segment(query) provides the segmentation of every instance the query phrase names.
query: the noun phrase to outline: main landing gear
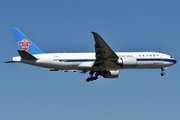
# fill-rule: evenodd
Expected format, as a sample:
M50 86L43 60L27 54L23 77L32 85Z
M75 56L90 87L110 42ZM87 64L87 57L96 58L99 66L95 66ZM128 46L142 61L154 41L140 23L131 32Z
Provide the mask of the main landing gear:
M86 79L87 82L95 80L99 79L98 78L98 76L103 76L108 72L106 70L102 71L95 71L97 72L93 71L90 71L89 75L90 73L90 77ZM96 74L95 75L95 76L92 75Z
M86 79L86 82L93 81L93 80L97 80L98 78L98 76L93 76L95 77L90 77Z
M98 76L103 76L104 78L104 75L108 72L106 70L102 71L98 71L94 72L95 71L90 71L89 75L90 73L90 77L86 79L87 82L95 80L99 79L98 78ZM95 75L95 76L92 75L96 74Z
M86 79L86 82L93 81L93 80L97 80L98 79L98 75L96 71L96 73L94 72L92 71L88 74L90 74L90 77ZM93 76L94 74L95 73L95 76Z
M164 72L166 68L161 68L161 72L162 70L161 75L162 76L166 75L165 74L165 72Z

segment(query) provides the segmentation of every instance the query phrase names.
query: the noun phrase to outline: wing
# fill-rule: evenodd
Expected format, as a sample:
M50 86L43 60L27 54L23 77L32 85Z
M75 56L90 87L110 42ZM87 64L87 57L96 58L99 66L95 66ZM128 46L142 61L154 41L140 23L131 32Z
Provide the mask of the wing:
M94 32L92 32L93 36L94 36L95 44L95 50L96 58L95 63L93 67L97 69L97 67L101 69L104 68L109 68L115 66L116 66L118 65L114 62L117 61L119 58L116 54L108 45L98 33Z

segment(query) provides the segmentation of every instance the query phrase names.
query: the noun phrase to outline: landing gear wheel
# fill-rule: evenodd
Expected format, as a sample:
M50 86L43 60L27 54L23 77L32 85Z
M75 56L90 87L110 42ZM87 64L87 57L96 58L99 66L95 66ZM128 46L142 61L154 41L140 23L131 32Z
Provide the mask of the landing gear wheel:
M91 81L90 78L87 78L86 81L87 82Z
M90 81L93 81L95 79L92 77L91 76Z
M96 76L95 75L94 80L97 80L98 78L98 76Z
M161 76L164 76L166 74L163 72L162 71Z
M92 80L97 80L99 75L101 74L98 72L90 71L89 75L90 73L90 78L89 76L86 80L86 82L94 81ZM92 75L95 73L95 76Z

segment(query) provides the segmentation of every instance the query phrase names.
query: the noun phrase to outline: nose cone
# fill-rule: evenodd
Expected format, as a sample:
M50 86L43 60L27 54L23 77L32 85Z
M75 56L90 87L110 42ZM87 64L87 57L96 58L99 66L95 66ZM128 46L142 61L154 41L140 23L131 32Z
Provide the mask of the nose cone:
M171 59L171 63L172 65L177 63L177 59L176 61L173 57L173 59Z
M177 62L177 60L174 59L173 62L175 65Z

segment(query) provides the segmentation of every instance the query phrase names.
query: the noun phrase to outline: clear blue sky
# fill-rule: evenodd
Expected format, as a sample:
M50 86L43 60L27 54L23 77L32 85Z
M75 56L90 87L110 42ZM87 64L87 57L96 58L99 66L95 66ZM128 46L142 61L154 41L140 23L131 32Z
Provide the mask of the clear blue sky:
M180 60L180 0L151 0L147 1L143 0L91 0L87 1L83 0L74 1L66 0L40 0L36 1L30 0L7 0L5 1L0 1L0 53L1 57L0 62L0 120L93 120L169 120L180 120L180 90L179 63L167 69L164 77L160 76L160 69L154 70L128 70L120 71L120 77L112 80L100 78L96 81L86 83L85 80L89 75L88 74L55 72L51 72L45 69L22 64L5 64L4 61L11 60L11 56L16 56L18 47L15 42L10 30L11 27L17 27L22 31L40 48L45 52L92 52L94 48L94 40L91 31L96 31L104 38L114 51L154 51L166 53L171 55L178 60Z

